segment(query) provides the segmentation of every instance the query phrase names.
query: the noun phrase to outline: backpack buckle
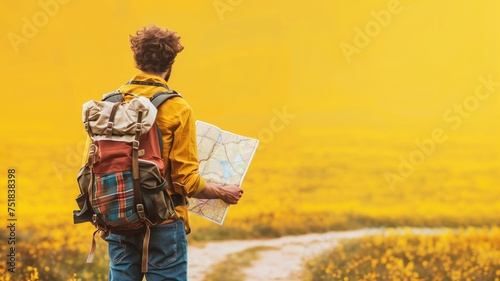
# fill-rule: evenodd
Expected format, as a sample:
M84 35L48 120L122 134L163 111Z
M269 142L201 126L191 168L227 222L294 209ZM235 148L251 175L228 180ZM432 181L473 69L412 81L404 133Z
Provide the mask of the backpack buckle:
M98 226L97 223L97 214L93 214L92 219L92 221L93 225L97 227Z
M112 132L114 125L114 123L112 122L108 122L107 124L106 133L106 137L110 138L112 136Z
M138 150L139 148L139 141L135 140L133 142L132 140L132 145L134 149Z
M96 159L97 155L96 155L98 148L97 150L97 146L93 143L92 143L89 148L89 150L87 162L90 168L91 167L92 167L95 162L96 162L97 158Z
M143 221L146 219L145 211L144 213L144 208L143 204L137 204L136 209L137 207L137 212L142 222Z

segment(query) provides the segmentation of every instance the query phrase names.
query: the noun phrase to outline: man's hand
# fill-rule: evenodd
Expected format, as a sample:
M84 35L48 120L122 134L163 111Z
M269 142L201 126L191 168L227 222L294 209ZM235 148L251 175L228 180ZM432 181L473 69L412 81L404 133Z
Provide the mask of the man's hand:
M239 200L242 196L243 194L243 190L236 184L230 184L232 185L227 185L217 188L218 193L218 197L228 204L237 204Z
M207 182L205 189L200 193L194 196L195 198L202 199L220 199L229 204L237 204L239 200L243 194L243 190L239 186L238 184L233 184L225 185L211 182Z

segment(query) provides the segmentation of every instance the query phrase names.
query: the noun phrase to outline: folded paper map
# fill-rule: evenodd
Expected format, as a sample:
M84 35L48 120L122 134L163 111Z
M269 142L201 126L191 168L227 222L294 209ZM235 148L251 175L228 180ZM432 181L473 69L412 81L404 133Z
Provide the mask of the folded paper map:
M224 131L215 126L198 120L196 123L199 164L199 172L206 180L226 184L241 184L258 145L259 140ZM222 225L226 216L229 205L219 199L202 199L190 198L188 211L201 216L218 224Z

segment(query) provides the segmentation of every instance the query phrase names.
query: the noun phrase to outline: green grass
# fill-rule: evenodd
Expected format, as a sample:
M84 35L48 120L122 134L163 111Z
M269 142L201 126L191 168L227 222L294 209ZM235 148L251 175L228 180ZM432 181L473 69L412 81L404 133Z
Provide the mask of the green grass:
M249 248L239 252L228 255L225 260L222 261L211 267L210 272L205 276L204 281L217 281L221 280L228 281L242 281L246 279L243 273L243 270L251 265L253 261L257 259L260 252L262 251L276 249L272 247L260 246L255 247Z

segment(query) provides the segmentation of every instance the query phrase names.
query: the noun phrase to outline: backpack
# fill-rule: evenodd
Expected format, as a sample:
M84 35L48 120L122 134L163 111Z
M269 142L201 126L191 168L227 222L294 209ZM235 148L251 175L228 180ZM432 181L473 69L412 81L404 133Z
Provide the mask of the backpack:
M97 228L92 237L92 245L86 263L92 262L96 245L95 234L100 231L124 235L133 235L144 232L142 264L142 272L147 272L148 262L148 249L150 234L150 227L170 219L179 220L174 207L185 203L185 197L177 198L167 192L168 182L164 176L170 173L165 173L162 155L162 142L161 133L155 122L158 107L167 100L180 95L174 91L169 90L155 93L150 99L117 91L105 95L102 101L90 101L84 104L82 117L86 131L91 141L87 161L80 170L77 179L81 193L76 199L80 210L74 211L74 223L90 222ZM132 99L127 103L123 102L123 95L132 95Z

